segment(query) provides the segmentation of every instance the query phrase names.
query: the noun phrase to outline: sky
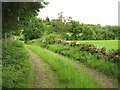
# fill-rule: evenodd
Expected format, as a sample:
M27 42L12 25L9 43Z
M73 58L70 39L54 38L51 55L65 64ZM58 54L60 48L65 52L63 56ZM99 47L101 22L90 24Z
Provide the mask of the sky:
M46 7L40 10L38 17L44 19L47 17L49 17L51 19L56 19L58 17L58 13L63 12L63 16L70 16L75 20L81 22L79 23L90 24L101 24L102 26L109 25L118 25L118 3L120 0L44 0L46 1L50 2L49 3Z

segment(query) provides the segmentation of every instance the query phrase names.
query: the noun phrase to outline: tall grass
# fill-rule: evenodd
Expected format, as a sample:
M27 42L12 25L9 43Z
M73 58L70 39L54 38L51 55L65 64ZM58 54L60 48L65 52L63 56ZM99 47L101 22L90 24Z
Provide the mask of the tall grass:
M65 58L61 58L59 55L52 52L48 50L41 48L37 46L33 46L27 45L27 47L34 51L37 54L50 65L55 72L58 76L59 78L59 82L63 87L68 88L101 88L102 86L97 82L83 72L81 71L80 71L73 66L68 63Z
M5 47L4 39L3 42L3 55L2 70L3 70L2 74L3 82L2 84L3 88L26 88L31 87L31 86L33 79L33 69L31 61L28 54L26 53L28 53L25 48L23 43L22 42L14 41L8 41L7 43L7 47Z

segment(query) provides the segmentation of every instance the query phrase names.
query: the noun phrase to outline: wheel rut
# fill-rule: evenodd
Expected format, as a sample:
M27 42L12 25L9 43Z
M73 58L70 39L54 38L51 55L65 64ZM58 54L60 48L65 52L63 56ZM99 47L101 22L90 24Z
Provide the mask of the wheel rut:
M34 81L32 86L34 86L31 88L56 88L57 86L57 78L55 74L51 69L49 65L46 63L45 64L45 60L44 62L37 54L35 54L32 50L28 49L29 53L30 53L33 65L34 69L34 75L35 73L34 77Z

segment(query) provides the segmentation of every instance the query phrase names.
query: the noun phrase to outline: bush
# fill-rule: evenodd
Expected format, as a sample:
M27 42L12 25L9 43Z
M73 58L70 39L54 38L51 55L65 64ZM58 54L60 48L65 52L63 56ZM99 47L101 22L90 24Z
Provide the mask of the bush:
M2 76L3 80L2 84L3 88L26 88L31 86L32 78L33 78L32 75L32 67L31 62L29 56L26 51L24 47L23 42L13 41L8 41L7 43L7 47L5 47L4 43L5 44L3 40L3 47L2 46L3 50L2 67L3 71Z
M42 37L42 41L47 44L53 44L57 42L60 38L60 35L59 35L55 33L50 33L49 35Z
M106 48L104 47L102 48L101 49L101 53L105 53L106 52Z
M116 63L120 63L120 49L116 50L111 50L111 53L108 55L109 61L113 61L111 62L118 64ZM111 58L112 58L112 59L111 60Z

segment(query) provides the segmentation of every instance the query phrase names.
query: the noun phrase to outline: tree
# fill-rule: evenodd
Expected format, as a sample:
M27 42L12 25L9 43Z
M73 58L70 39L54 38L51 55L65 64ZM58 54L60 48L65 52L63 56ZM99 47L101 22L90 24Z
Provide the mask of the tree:
M51 21L51 25L53 28L53 29L56 33L63 34L65 30L64 29L64 22L63 24L62 20L56 19L52 19Z
M2 19L3 35L7 32L16 31L22 29L24 24L30 20L30 18L36 16L40 10L40 8L46 7L45 6L49 3L46 3L43 1L39 2L3 2L2 5Z
M75 40L77 40L79 36L80 33L82 32L80 28L80 23L77 21L72 20L70 23L71 23L71 30L70 28L69 32L72 33L72 38Z
M54 32L53 28L50 24L50 22L46 21L48 22L44 22L43 24L44 28L43 35L46 36L49 34Z
M24 38L25 40L29 40L36 39L41 37L43 33L42 33L44 30L43 21L35 17L36 18L32 18L31 21L30 21L25 25L23 35L24 33Z
M50 24L50 20L49 17L46 17L45 21L46 20L47 23L48 21Z
M63 12L59 12L61 13L58 13L58 18L59 20L63 20Z

